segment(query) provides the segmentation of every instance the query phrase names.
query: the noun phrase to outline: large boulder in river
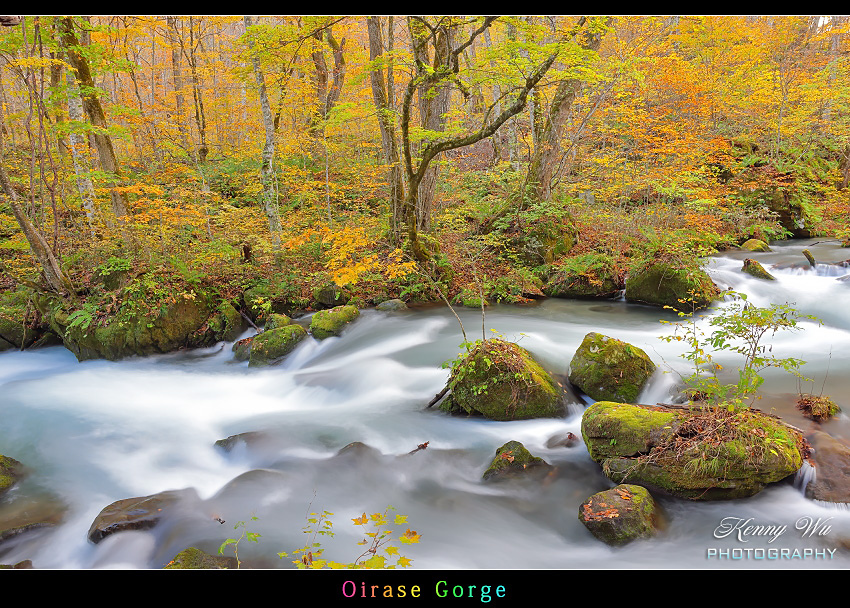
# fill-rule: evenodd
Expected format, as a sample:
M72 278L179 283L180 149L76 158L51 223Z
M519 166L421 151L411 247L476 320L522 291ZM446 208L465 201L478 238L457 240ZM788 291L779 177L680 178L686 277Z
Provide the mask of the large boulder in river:
M635 401L648 380L656 370L656 366L642 349L619 340L591 331L585 337L572 359L570 364L569 381L595 400L626 402Z
M771 250L767 243L759 239L755 238L751 238L746 241L740 245L740 248L748 251L757 252L770 252Z
M602 466L604 473L615 483L636 483L683 498L698 500L732 499L751 496L762 490L767 484L779 481L796 473L803 464L804 442L800 433L777 418L750 409L732 412L724 408L691 409L604 402L597 402L586 409L582 418L582 435L591 458Z
M25 471L23 465L15 459L6 456L0 455L0 497L14 485L17 483L20 478L24 476Z
M555 270L542 290L546 296L553 297L576 299L609 298L617 295L623 286L618 271L609 259L590 254L583 254L563 261Z
M768 280L776 280L776 278L764 269L761 264L753 259L749 258L745 259L741 270L746 273L756 278Z
M316 312L311 319L310 327L310 331L314 337L321 340L333 336L338 336L348 324L358 318L360 313L356 306L349 305L335 307L331 309Z
M153 527L182 501L187 500L198 500L197 493L192 488L183 490L167 491L148 496L123 499L115 502L104 508L95 519L90 528L88 534L89 541L96 544L108 536L118 532L130 530L145 530Z
M647 489L638 485L622 484L613 488L595 494L586 500L579 508L578 518L596 538L614 546L620 546L640 538L646 538L656 535L661 517L659 507Z
M700 269L679 268L661 261L656 261L633 270L625 281L625 300L660 306L669 306L679 310L687 311L703 308L719 297L720 292L706 272Z
M534 359L529 352L516 344L497 339L477 342L468 354L454 364L448 383L451 393L440 405L440 409L447 412L481 415L494 420L507 421L543 417L559 417L564 414L565 408L559 388L553 379Z
M307 333L305 329L299 325L291 324L265 331L254 337L250 345L249 363L251 367L268 365L287 355L306 337Z

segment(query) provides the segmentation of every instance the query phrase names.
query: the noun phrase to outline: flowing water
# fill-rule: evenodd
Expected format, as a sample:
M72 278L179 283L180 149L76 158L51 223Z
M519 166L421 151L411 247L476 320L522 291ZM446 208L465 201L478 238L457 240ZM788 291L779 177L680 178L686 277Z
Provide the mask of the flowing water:
M459 354L462 337L456 320L445 307L393 313L367 311L340 337L318 342L309 337L280 365L258 370L233 361L230 343L204 350L112 362L78 361L63 347L0 354L0 452L27 464L32 473L0 500L0 530L47 505L61 506L61 523L14 536L0 544L0 564L30 559L37 569L160 568L189 545L214 553L226 538L238 538L237 522L262 535L257 543L241 542L238 555L246 565L268 568L293 567L276 554L304 546L305 514L329 510L337 536L324 540L327 558L350 562L360 554L362 535L350 519L393 506L421 536L420 544L402 546L402 553L422 569L707 568L845 568L849 566L850 510L805 499L799 481L776 484L746 501L694 502L660 497L666 524L659 536L614 550L594 539L577 518L579 505L592 494L612 486L582 446L547 448L549 438L570 431L579 436L583 401L573 398L565 418L499 422L452 417L424 406L444 386L449 373L441 364ZM688 371L681 345L657 339L673 329L659 320L679 321L672 312L625 302L548 299L531 306L494 306L487 309L482 331L519 342L553 373L562 376L586 332L595 331L641 346L661 368L639 400L651 404L675 399L678 375ZM814 270L772 270L777 282L760 281L740 272L743 252L712 258L707 268L719 285L744 292L755 305L786 302L823 320L771 338L774 355L806 359L804 392L825 393L850 412L850 315L846 307L850 284L836 280L846 269L820 266ZM89 527L102 508L117 500L188 488L185 499L152 530L114 533L96 546L86 539ZM513 439L558 468L549 482L482 482L481 477L497 448ZM794 378L769 372L758 408L776 413L803 430L813 426L793 408L799 388ZM807 246L819 261L839 261L850 256L833 242L790 241L774 247L774 253L748 254L765 264L805 261L800 251ZM728 517L785 530L778 538L719 536ZM262 432L262 440L224 452L214 442L244 432ZM470 340L482 336L481 312L467 309L459 311ZM850 443L849 418L842 414L822 427L837 438ZM830 527L822 534L806 534L795 527L819 519ZM351 442L363 442L374 450L336 456ZM762 548L761 554L730 550ZM703 325L716 308L699 316ZM734 357L718 359L734 368ZM425 441L427 449L408 454Z

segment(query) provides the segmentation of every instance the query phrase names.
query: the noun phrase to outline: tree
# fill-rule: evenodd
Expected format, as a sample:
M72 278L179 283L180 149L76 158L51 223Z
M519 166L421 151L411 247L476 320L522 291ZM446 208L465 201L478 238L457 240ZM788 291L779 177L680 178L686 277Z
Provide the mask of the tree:
M263 204L272 234L273 244L276 250L280 248L280 234L281 226L277 206L276 193L274 185L274 168L273 163L275 151L275 126L267 94L265 80L258 56L255 50L255 44L251 36L252 21L250 16L245 16L246 40L249 50L257 84L265 131L265 143L262 155L261 178L263 189Z
M76 34L72 17L64 17L55 21L57 32L75 74L82 99L83 107L92 124L95 142L102 169L114 177L110 191L113 213L122 225L129 212L129 205L125 194L118 189L116 182L121 176L103 108L100 102L87 59L81 51L81 46Z
M426 129L421 130L422 142L416 158L413 154L412 108L414 97L418 92L421 104L445 94L453 85L466 94L467 90L461 77L458 57L472 41L490 27L497 17L485 17L462 43L457 44L455 31L461 24L446 16L433 25L423 17L411 17L411 21L420 24L412 30L425 30L422 35L414 38L413 44L421 49L414 52L415 72L406 87L402 104L401 124L403 160L407 179L407 188L404 207L404 218L413 255L420 264L427 265L432 255L419 239L420 226L428 226L430 215L430 198L420 198L420 187L428 172L431 162L441 153L473 144L491 136L510 118L524 109L530 92L543 77L555 61L560 51L557 45L541 63L527 70L521 83L516 84L513 89L516 93L515 100L497 116L492 113L493 106L485 110L482 122L477 130L445 135ZM425 56L421 48L431 41L440 49L431 65L424 62Z

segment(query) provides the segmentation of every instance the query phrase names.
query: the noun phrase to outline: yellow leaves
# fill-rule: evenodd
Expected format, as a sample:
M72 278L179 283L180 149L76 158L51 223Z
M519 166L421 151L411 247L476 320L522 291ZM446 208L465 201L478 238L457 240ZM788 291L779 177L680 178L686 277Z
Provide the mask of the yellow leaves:
M355 518L352 519L355 525L365 525L369 520L369 519L364 511L361 517Z
M399 539L401 543L407 544L411 544L418 543L421 535L407 527L407 530L403 533Z

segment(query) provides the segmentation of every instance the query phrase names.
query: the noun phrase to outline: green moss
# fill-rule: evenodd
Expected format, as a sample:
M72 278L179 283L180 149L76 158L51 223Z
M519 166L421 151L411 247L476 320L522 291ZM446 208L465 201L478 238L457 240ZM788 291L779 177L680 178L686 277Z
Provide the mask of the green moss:
M532 455L520 441L509 441L496 450L495 457L482 477L485 481L513 477L543 471L548 472L549 466L544 459Z
M703 270L677 268L661 262L648 264L631 272L625 283L625 296L627 300L661 306L670 306L679 310L689 311L692 303L695 310L706 307L719 296L719 291L710 278Z
M332 336L336 336L340 335L347 324L359 317L360 312L355 306L349 305L345 305L322 311L316 312L311 319L310 330L314 337L321 340Z
M767 252L771 251L771 250L767 243L759 239L751 238L744 242L740 247L745 250L756 252Z
M0 455L0 496L11 488L23 475L23 465L15 459L6 456Z
M282 314L273 313L269 315L264 328L266 331L286 326L291 324L293 322L289 316Z
M593 399L604 401L633 402L657 368L642 349L616 339L595 332L591 332L586 335L571 361L569 377L570 381Z
M593 495L580 506L578 515L579 519L595 537L613 546L620 546L641 538L651 537L656 533L659 517L657 504L647 489L641 486L632 484L621 484L616 487Z
M166 569L234 569L238 567L237 558L224 556L214 556L206 553L194 547L189 548L177 554L172 561L163 568Z
M591 458L597 462L606 458L617 456L634 456L646 452L655 444L672 435L676 426L676 414L665 410L607 401L599 401L587 408L583 414L581 432Z
M614 296L622 287L617 270L613 265L608 257L595 254L583 254L572 258L565 259L558 265L557 269L542 290L544 294L550 297L571 298L605 298Z
M529 352L515 344L496 339L491 339L479 343L462 359L454 365L449 381L451 399L442 409L484 416L494 420L510 420L559 416L563 415L563 406L559 389L551 377L533 358Z
M746 273L757 278L768 280L776 280L774 276L767 272L760 263L754 260L747 258L745 260L741 270Z
M266 331L254 337L250 345L249 366L264 366L290 353L306 335L306 330L299 325L292 324Z

